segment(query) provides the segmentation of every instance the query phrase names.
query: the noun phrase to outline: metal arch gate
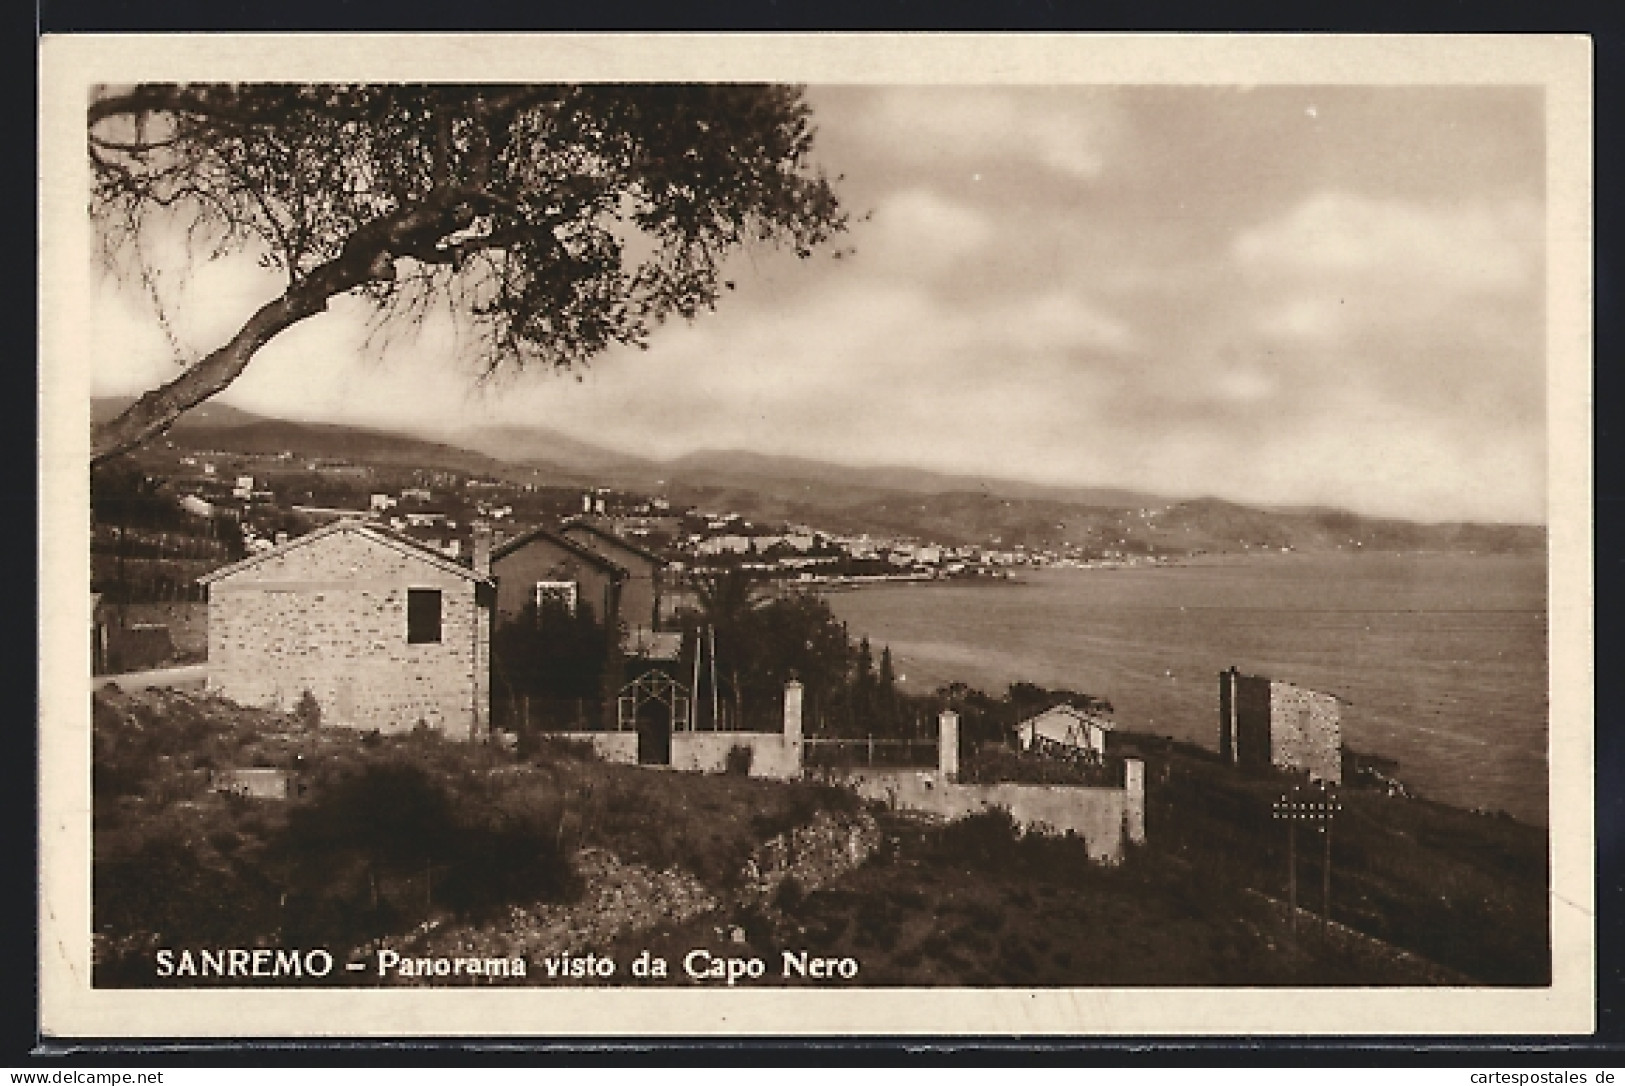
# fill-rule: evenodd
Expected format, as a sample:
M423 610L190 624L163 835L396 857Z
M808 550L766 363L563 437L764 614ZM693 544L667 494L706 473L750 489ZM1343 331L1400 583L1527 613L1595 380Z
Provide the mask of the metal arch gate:
M638 735L638 764L667 765L671 764L671 737L673 732L691 730L691 699L686 687L661 671L655 670L644 673L622 687L617 698L617 726L619 730L635 730Z

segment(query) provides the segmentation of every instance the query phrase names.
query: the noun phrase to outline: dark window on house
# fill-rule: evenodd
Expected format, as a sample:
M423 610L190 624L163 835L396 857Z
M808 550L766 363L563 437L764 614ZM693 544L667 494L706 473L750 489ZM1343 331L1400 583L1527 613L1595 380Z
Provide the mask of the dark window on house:
M442 622L441 618L442 592L436 589L409 589L407 595L407 643L439 643L442 638Z

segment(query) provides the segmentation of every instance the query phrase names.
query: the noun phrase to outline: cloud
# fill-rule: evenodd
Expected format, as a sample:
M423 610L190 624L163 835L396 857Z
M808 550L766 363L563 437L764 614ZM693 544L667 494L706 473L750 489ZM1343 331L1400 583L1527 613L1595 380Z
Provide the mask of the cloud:
M1037 166L1066 178L1089 180L1102 175L1120 130L1118 113L1105 93L1079 93L1079 89L979 87L894 87L878 90L870 107L859 118L860 135L872 144L885 146L892 156L915 164L954 162L966 169L1006 169L1013 165Z
M1139 338L1126 321L1102 308L1099 304L1071 290L1060 288L1046 291L1027 301L1017 301L992 314L976 314L978 324L1001 329L1000 338L1030 351L1041 352L1047 351L1098 350L1112 352L1131 352L1139 348Z
M949 199L928 188L913 187L888 194L874 210L871 220L854 228L852 241L858 253L855 262L870 274L886 271L922 275L950 271L961 261L986 248L998 236L991 216Z
M1480 427L1541 425L1544 400L1544 237L1539 206L1525 199L1466 199L1449 204L1383 199L1340 192L1312 193L1275 218L1241 231L1227 255L1238 276L1233 310L1222 332L1275 372L1281 392L1296 392L1300 405L1329 390L1357 388L1383 398L1392 408L1425 407L1444 416L1472 418Z
M851 258L800 260L762 246L735 255L718 312L658 330L647 352L612 350L580 378L527 372L479 386L443 328L429 327L380 353L364 351L359 305L343 304L270 344L229 397L256 410L441 432L482 421L543 425L628 452L659 455L733 447L861 463L889 463L1260 502L1321 502L1401 515L1540 518L1544 509L1544 249L1538 108L1509 135L1507 103L1474 91L1262 90L1246 96L1208 88L845 87L814 89L821 157L855 212ZM207 348L274 292L247 270L203 267L178 313L187 343ZM96 372L141 385L173 369L165 339L142 315L136 300L109 292Z
M1242 271L1262 277L1312 277L1324 283L1380 276L1401 290L1423 285L1433 297L1519 294L1538 284L1542 269L1543 221L1538 206L1528 200L1479 201L1433 206L1333 191L1316 193L1279 218L1242 231L1232 249Z

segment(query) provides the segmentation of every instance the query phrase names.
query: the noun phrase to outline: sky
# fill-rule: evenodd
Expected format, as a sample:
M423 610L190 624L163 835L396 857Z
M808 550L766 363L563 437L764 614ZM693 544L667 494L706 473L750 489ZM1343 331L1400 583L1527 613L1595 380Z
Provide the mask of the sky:
M738 284L713 313L660 328L646 351L614 350L573 376L526 370L482 382L448 324L369 336L364 306L348 299L272 341L221 399L245 409L290 418L357 423L440 437L483 424L538 425L623 452L660 458L721 448L993 476L1072 486L1121 486L1177 497L1213 496L1256 505L1325 505L1413 519L1545 522L1545 136L1541 90L1512 87L810 87L807 92L818 131L813 154L854 216L843 259L753 247L734 256L728 273ZM151 286L102 274L95 280L93 392L139 392L223 341L281 285L247 259L191 264L159 246L149 256L161 273Z

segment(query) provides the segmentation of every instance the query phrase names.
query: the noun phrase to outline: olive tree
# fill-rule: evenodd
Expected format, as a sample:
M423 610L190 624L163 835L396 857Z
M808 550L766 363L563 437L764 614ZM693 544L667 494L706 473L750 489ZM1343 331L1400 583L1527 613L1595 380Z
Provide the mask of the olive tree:
M653 327L673 314L689 318L712 307L727 283L721 267L729 250L749 244L789 245L803 258L846 226L832 183L808 160L814 133L801 89L774 85L638 84L554 85L160 85L99 87L88 106L88 150L92 171L91 211L104 257L116 265L154 235L183 236L195 256L248 253L285 276L285 288L254 311L227 341L93 431L93 463L133 448L236 379L263 345L345 294L363 297L382 321L421 321L433 303L444 302L474 332L481 365L573 368L615 344L644 346Z

